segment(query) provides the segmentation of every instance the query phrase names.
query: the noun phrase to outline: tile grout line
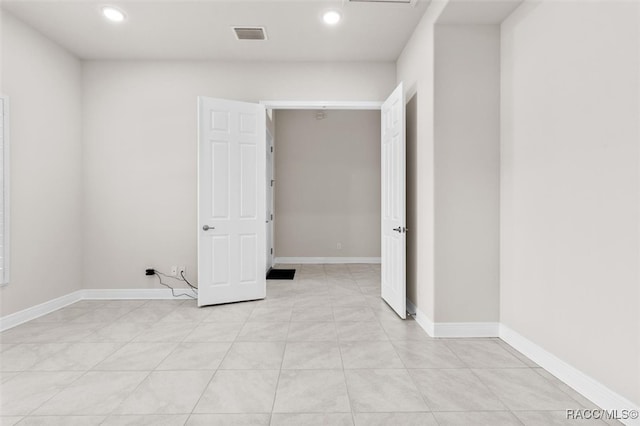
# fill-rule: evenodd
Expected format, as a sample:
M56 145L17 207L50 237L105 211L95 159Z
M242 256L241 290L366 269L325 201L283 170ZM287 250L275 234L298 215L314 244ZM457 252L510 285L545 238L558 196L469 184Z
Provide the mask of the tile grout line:
M107 414L107 419L114 414L128 399L130 397L146 382L156 369L179 345L186 337L186 334L180 342L166 342L169 343L175 343L174 347L168 353L163 359L159 361L155 367L151 370L135 370L133 371L143 372L147 371L147 375L135 386L133 390L126 395L116 407ZM177 309L179 307L176 307L168 313L162 318L165 318ZM137 343L161 343L159 342L134 342ZM137 339L137 336L132 339L130 343L134 343L133 340ZM161 320L155 322L152 324L157 325ZM147 303L142 304L141 307L148 304L149 300ZM143 333L141 332L139 335Z
M193 406L190 413L188 415L184 425L186 425L194 414L194 410L196 409L198 405L201 401L204 395L207 391L211 383L214 379L220 370L220 367L228 355L230 351L237 339L242 329L248 320L248 319L255 308L255 306L251 311L246 317L244 322L242 322L243 325L238 332L238 333L227 349L218 366L205 386L199 397ZM205 322L204 318L199 325ZM216 321L214 323L218 323L221 321ZM212 343L210 342L201 342L204 343Z
M504 402L502 398L494 392L476 372L475 370L481 370L482 368L475 368L468 367L471 372L487 390L501 402L507 410L520 424L524 425L524 422L520 419L506 402Z
M337 329L337 319L335 315L335 311L332 305L332 312L334 316L334 327L336 330L337 344L340 355L340 357L342 368L342 372L346 390L349 403L352 421L353 425L356 425L356 418L355 407L353 403L353 400L349 391L349 386L347 382L347 374L345 370L344 364L344 360L342 350L341 340L340 340Z

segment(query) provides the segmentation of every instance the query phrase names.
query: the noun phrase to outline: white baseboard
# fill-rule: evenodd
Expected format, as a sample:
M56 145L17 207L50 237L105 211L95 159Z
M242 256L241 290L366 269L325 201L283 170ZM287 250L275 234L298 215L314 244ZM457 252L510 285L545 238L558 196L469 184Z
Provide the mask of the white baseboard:
M83 291L79 290L34 306L2 317L0 317L0 332L4 331L47 314L79 301L83 299Z
M503 324L497 323L435 323L411 302L407 299L407 308L410 312L415 313L415 320L425 331L430 337L498 337L519 351L598 406L605 410L617 410L617 415L622 415L623 410L640 410L637 405L602 384L524 337ZM628 426L640 426L640 419L619 419L624 424Z
M407 310L415 314L415 320L425 331L430 337L445 338L472 338L495 337L499 337L499 328L500 324L496 322L479 322L457 323L438 323L434 322L425 314L420 310L408 299L406 300Z
M147 299L151 300L162 299L187 299L191 298L185 295L174 297L169 288L152 288L150 289L86 289L82 291L83 293L82 298L89 300L106 300L110 299L123 300ZM195 296L195 294L189 288L176 288L174 290L176 294L181 294L186 293Z
M465 323L435 323L434 325L435 337L450 338L480 338L499 337L499 332L500 324L496 322L469 322Z
M381 258L379 257L275 257L275 264L381 264Z
M82 300L106 300L110 299L117 300L150 299L189 299L188 296L173 297L170 289L160 288L162 289L89 289L79 290L61 297L54 299L0 318L0 332L4 331L52 312ZM188 289L184 288L175 289L176 294L185 293L192 294Z
M410 313L415 314L415 320L426 333L431 337L435 337L435 329L433 321L420 310L407 298L406 303L407 309Z
M605 410L617 410L619 415L624 410L640 410L635 404L584 373L577 369L503 324L500 324L499 337L504 341L519 351L598 406ZM640 426L640 419L620 419L622 423L629 426Z

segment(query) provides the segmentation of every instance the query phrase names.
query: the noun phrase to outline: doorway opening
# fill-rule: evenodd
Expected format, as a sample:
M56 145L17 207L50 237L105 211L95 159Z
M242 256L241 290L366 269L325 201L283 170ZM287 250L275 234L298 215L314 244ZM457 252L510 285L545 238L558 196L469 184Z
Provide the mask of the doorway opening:
M298 220L308 221L299 228L312 231L306 238L292 240L313 251L315 241L328 235L330 241L352 235L365 216L380 218L379 249L375 243L374 253L380 252L381 264L380 285L382 298L402 319L406 318L406 300L405 153L405 103L403 86L401 82L384 103L370 102L360 103L338 102L331 105L324 103L263 102L259 104L204 97L199 98L198 119L198 248L199 306L265 298L266 294L266 273L269 265L274 263L278 232L273 223L278 217L277 175L279 168L276 162L277 128L273 122L274 111L286 109L313 110L316 121L326 120L328 110L381 110L374 121L379 119L380 150L363 148L360 152L350 153L353 144L355 116L353 111L343 119L342 126L349 130L336 133L341 135L353 133L345 141L334 143L337 136L307 129L294 136L291 144L298 152L284 169L311 171L316 173L292 175L287 181L300 190L295 193L304 202L291 210ZM343 207L364 194L375 194L375 181L379 183L378 209L366 202L359 219L352 218L354 211L349 211L345 219L332 217L331 207ZM349 190L351 182L367 183L374 191ZM369 173L358 173L360 160L370 158ZM347 239L350 245L357 245L370 233L366 230L354 239ZM323 230L318 224L320 217L328 218L330 225ZM338 171L336 158L344 158L343 171ZM300 140L312 142L300 151ZM342 241L336 241L335 250L343 250ZM311 263L328 262L322 256ZM379 168L372 168L378 153ZM337 227L338 235L328 231ZM364 137L365 142L374 138L369 135ZM320 197L323 192L329 197Z
M380 112L372 109L282 109L271 111L267 120L267 207L267 237L268 267L286 264L319 264L380 263L381 186Z

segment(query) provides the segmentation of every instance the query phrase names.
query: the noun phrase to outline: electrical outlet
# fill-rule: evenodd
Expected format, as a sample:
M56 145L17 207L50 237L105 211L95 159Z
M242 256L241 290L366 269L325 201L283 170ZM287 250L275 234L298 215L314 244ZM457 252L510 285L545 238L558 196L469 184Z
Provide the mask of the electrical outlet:
M185 277L186 275L186 267L184 266L180 266L178 267L177 276L178 278L182 278L184 274Z
M173 266L171 267L171 271L170 275L174 277L176 277L178 273L178 268L177 266Z
M337 244L337 249L340 250L342 249L342 245L339 241Z

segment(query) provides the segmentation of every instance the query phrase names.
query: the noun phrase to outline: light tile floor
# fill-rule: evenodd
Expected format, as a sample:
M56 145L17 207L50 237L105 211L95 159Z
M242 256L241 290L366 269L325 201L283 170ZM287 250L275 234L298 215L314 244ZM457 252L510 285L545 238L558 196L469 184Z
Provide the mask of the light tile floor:
M0 334L0 423L4 425L293 425L366 425L551 425L574 424L565 419L565 409L598 408L499 339L432 339L412 320L401 321L380 298L380 270L378 265L285 265L298 269L294 281L269 281L266 300L200 308L192 300L154 301L83 301ZM605 423L590 420L581 424L597 425Z

